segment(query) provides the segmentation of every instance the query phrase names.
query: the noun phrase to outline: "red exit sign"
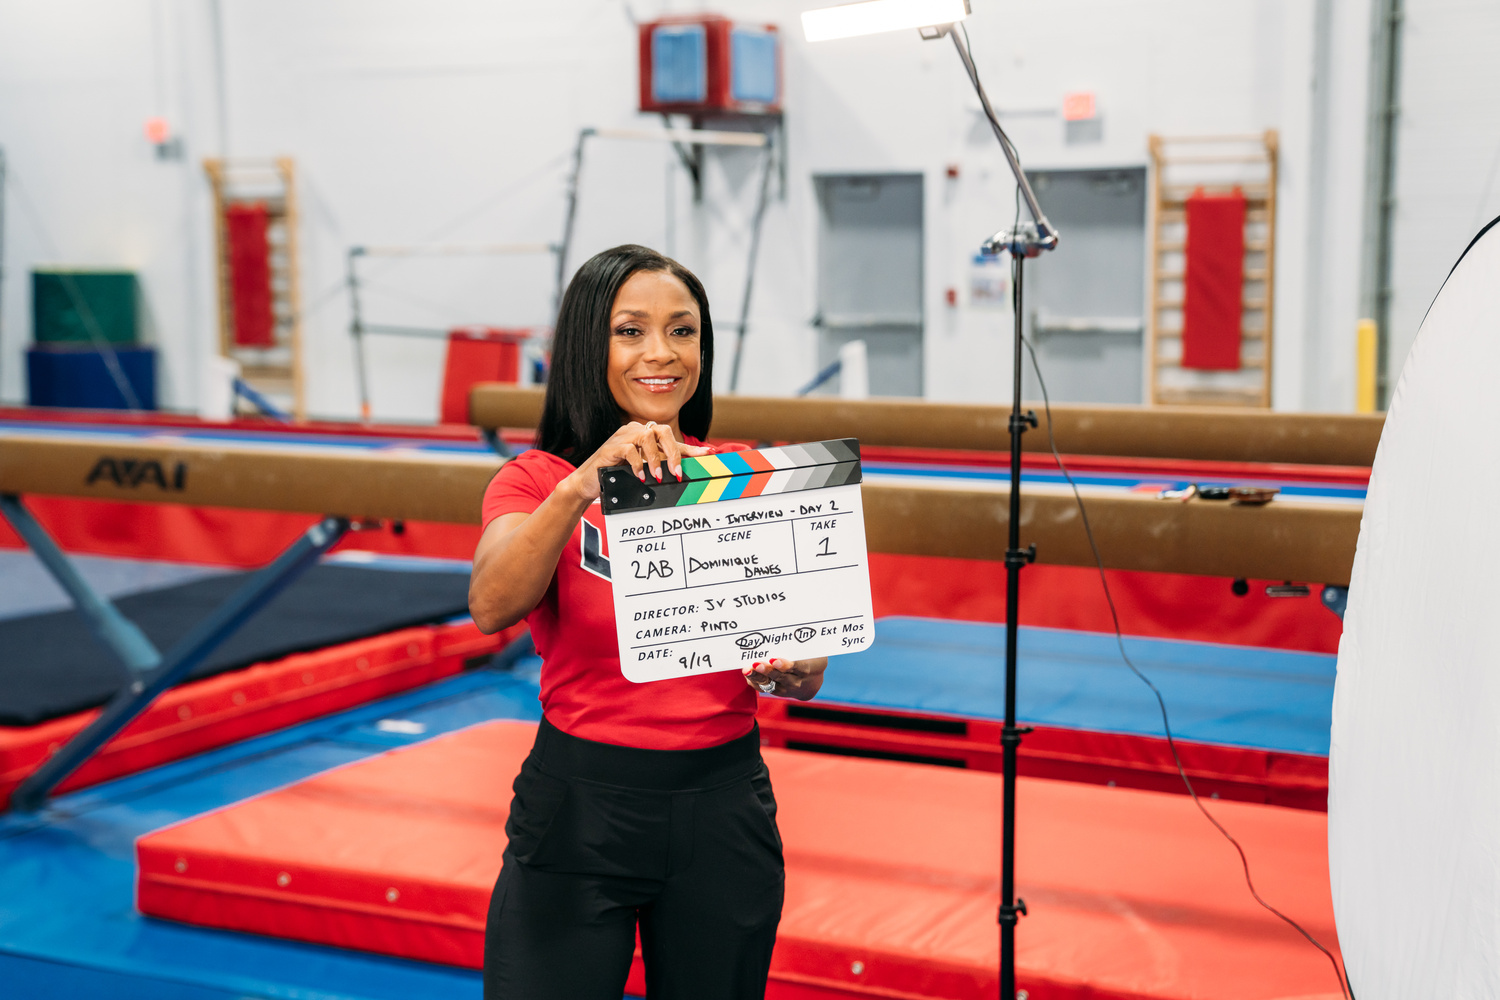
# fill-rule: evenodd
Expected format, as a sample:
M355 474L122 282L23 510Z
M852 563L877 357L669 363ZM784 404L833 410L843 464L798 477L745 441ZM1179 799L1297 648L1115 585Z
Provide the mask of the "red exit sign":
M1065 121L1078 121L1094 119L1096 112L1095 95L1092 91L1065 93L1063 101L1063 117Z

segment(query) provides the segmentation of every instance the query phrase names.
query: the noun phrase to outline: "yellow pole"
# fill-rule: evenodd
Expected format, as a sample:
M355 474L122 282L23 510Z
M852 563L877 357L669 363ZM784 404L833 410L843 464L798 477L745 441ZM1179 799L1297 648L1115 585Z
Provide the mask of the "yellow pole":
M1375 321L1371 319L1360 319L1357 328L1357 367L1356 390L1356 411L1362 413L1372 413L1376 411L1377 355L1377 330Z

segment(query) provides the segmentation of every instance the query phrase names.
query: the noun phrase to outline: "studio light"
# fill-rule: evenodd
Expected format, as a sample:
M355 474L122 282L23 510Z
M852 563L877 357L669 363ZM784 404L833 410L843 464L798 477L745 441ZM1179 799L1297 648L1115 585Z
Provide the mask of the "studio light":
M949 37L963 65L1033 220L997 232L982 244L984 254L1009 253L1012 264L1012 408L1009 423L1010 447L1010 477L1008 542L1004 557L1006 580L1005 710L1001 738L1003 749L999 970L999 997L1008 1000L1026 995L1015 990L1015 936L1019 918L1027 912L1025 901L1015 896L1015 794L1019 745L1030 728L1016 725L1016 693L1020 576L1021 569L1035 560L1036 546L1020 547L1022 434L1037 425L1036 415L1023 409L1023 262L1058 247L1059 235L1041 209L1013 146L988 98L969 49L966 29L959 24L969 13L967 0L869 0L803 12L804 33L809 42L912 28L928 41Z
M953 23L963 20L970 12L967 0L863 0L858 2L807 11L801 14L806 41L812 42Z

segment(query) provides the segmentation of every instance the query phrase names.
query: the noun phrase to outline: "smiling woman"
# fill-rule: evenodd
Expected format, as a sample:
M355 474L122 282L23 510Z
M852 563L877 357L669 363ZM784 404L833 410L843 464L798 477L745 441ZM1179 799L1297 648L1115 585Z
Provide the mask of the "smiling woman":
M703 439L712 421L713 328L706 294L697 278L680 264L644 247L628 245L600 253L580 267L564 297L557 320L547 392L536 447L583 468L602 446L631 423L667 425L656 435L664 446L668 427L675 442L684 435Z
M700 306L683 281L670 272L642 271L634 273L620 288L611 320L608 372L608 381L612 396L631 419L646 424L660 422L671 427L674 438L680 439L679 410L697 393L702 372L702 344Z
M626 245L598 254L579 269L563 297L554 334L552 365L536 447L504 465L486 491L469 607L480 628L491 633L526 618L542 660L541 695L544 715L535 745L515 782L502 869L491 903L485 945L486 998L618 998L623 991L639 926L650 997L762 998L782 902L783 866L771 784L760 754L754 689L807 700L819 690L827 659L757 663L739 679L732 670L640 684L624 678L618 655L609 559L602 549L599 470L627 464L645 482L681 475L681 458L713 454L704 443L712 417L713 328L706 293L691 271L645 247ZM682 620L658 627L682 635L703 627L686 604Z

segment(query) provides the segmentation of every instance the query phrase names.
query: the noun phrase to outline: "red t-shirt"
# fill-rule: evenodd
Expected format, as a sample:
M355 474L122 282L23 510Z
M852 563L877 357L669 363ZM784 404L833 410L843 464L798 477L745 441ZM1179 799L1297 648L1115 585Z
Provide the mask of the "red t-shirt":
M546 719L567 734L600 742L649 749L693 749L718 745L742 736L752 728L757 699L738 670L644 683L629 682L621 673L602 510L596 500L565 545L550 586L527 620L542 663L540 699ZM570 462L534 448L507 462L486 489L482 511L483 525L506 513L532 513L574 469Z

